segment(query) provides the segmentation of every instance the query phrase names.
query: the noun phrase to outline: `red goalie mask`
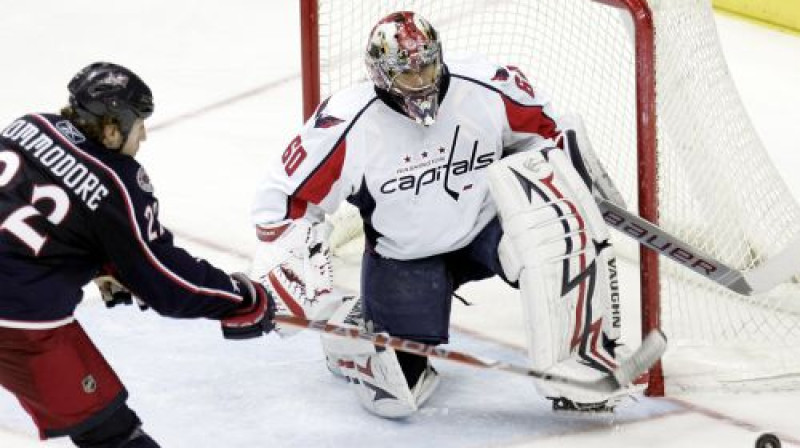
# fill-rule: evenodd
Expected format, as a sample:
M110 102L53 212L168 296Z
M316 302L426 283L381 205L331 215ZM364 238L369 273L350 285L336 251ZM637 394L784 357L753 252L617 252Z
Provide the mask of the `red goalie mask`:
M401 99L401 106L407 115L419 123L427 126L434 122L438 108L439 87L442 71L441 46L435 29L423 18L415 13L402 11L393 13L380 20L371 31L367 47L366 62L369 75L373 83L379 88L385 90Z

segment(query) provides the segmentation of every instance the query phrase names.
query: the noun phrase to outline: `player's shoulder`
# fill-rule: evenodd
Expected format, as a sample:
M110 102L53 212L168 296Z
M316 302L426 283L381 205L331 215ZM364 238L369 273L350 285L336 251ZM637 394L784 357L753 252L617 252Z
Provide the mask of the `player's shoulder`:
M149 179L140 163L133 157L109 150L81 133L72 123L61 115L53 114L38 114L49 122L53 131L60 134L60 140L75 151L81 160L86 162L106 177L113 180L110 184L121 183L120 187L128 188L132 187L153 191L149 186Z
M519 67L512 65L503 65L487 59L480 55L469 53L462 53L447 58L447 66L453 81L463 83L467 83L480 88L493 91L515 102L526 104L532 104L545 101L545 97L535 92L528 77Z
M496 63L487 59L481 55L474 53L463 53L458 53L448 54L445 61L450 75L460 79L488 84L491 84L494 76L498 69L503 68Z
M1 136L27 160L26 164L36 176L44 176L48 181L62 187L81 203L85 203L91 210L95 210L99 204L108 203L105 198L111 196L123 199L133 196L128 191L148 190L149 180L138 162L131 157L108 150L99 143L89 138L68 119L58 114L35 113L22 116L0 132Z
M315 127L320 128L325 128L354 121L376 100L377 96L375 91L371 82L364 81L345 88L335 93L321 102L311 119Z

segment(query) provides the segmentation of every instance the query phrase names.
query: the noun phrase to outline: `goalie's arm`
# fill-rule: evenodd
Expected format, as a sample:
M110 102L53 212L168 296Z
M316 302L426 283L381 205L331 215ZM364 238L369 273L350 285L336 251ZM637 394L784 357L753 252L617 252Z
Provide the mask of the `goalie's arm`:
M256 225L271 224L288 219L305 219L315 223L324 220L325 214L332 214L342 202L359 188L363 174L359 171L356 152L352 144L348 147L350 132L358 117L372 102L365 105L347 98L339 99L335 96L322 103L297 134L282 151L275 151L267 161L263 178L257 187L251 214L252 222Z

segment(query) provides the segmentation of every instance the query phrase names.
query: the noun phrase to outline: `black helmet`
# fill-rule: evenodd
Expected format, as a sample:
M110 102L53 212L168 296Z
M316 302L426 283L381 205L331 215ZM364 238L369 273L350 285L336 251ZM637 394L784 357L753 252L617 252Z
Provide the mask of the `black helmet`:
M80 118L89 122L99 123L103 117L109 117L117 120L124 140L126 139L136 119L146 119L151 115L154 109L153 99L151 90L136 74L124 67L112 63L102 62L96 62L84 68L77 73L68 84L70 95L69 101L70 105Z

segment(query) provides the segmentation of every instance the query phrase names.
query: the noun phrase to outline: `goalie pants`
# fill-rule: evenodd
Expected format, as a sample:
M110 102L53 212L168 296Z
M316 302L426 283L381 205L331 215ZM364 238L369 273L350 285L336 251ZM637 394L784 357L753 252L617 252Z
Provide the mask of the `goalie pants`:
M39 430L41 438L81 434L105 423L121 409L126 409L125 404L127 393L118 377L76 321L67 325L51 329L35 330L0 327L0 385L15 395L25 409L31 416Z
M374 325L374 331L384 331L394 336L430 344L439 344L448 342L451 301L453 293L459 286L467 282L485 279L497 275L503 276L497 251L502 232L499 221L496 217L465 247L455 251L420 259L398 260L382 257L368 248L363 257L361 280L361 289L364 302L365 318Z

